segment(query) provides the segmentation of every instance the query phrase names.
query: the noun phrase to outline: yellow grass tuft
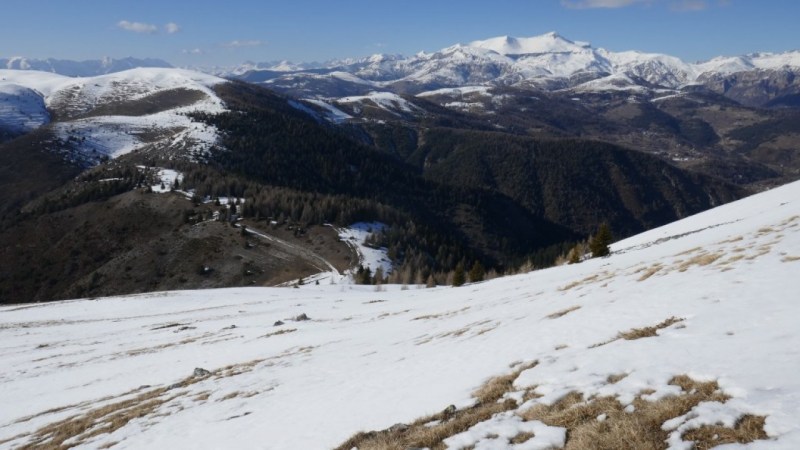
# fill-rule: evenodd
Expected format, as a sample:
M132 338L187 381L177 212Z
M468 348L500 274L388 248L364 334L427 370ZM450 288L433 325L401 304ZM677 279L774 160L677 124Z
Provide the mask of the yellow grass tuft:
M627 340L634 340L649 337L653 337L658 335L657 331L668 327L676 323L683 321L685 319L673 317L673 316L654 326L633 329L619 334L619 338Z
M747 443L768 437L764 430L765 418L761 416L745 415L740 418L733 429L716 425L712 426L707 425L687 432L682 435L683 440L695 442L695 450L707 450L724 444L743 443Z
M552 319L556 319L562 317L567 314L571 312L575 311L581 308L581 306L577 305L570 307L553 313L546 316L547 318Z

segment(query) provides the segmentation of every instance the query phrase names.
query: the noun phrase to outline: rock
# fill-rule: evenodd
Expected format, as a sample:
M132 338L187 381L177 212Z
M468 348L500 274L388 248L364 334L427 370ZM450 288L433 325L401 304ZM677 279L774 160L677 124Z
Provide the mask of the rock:
M179 383L175 383L167 387L167 390L171 390L182 387L182 383L178 382Z
M403 432L409 429L409 425L402 423L397 423L388 428L387 431L392 432Z
M304 313L303 313L299 315L293 320L298 321L306 321L311 319Z
M235 329L236 327L236 325L232 325L222 328L222 330L226 330Z
M205 369L201 368L195 368L193 374L194 377L203 377L210 376L211 372Z
M274 323L274 326L279 326L284 325L284 322L279 320Z

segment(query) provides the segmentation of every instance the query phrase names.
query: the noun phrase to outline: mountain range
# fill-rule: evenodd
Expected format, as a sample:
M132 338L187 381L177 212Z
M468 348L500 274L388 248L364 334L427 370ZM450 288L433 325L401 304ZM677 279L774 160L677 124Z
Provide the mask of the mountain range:
M369 245L385 249L396 282L447 281L457 267L481 265L500 273L531 266L547 266L606 222L622 238L800 177L800 113L788 100L754 107L698 83L710 73L665 56L607 52L551 33L530 39L496 38L409 57L379 55L311 68L285 64L227 79L180 68L139 68L79 78L35 70L0 70L0 183L5 194L0 205L0 274L0 297L5 303L168 289L282 283L314 275L322 267L356 270L360 257L325 225L345 228L357 222L377 223ZM750 72L732 72L739 81L765 70L777 56L749 56ZM270 246L260 246L224 224L228 222L275 237ZM738 93L755 98L740 82ZM73 240L62 240L64 230L69 230Z
M306 94L326 96L326 92L314 92L314 80L321 78L335 79L357 90L381 89L413 94L446 87L480 86L535 88L549 91L569 89L600 92L612 90L623 90L634 94L648 92L658 94L702 85L722 94L729 94L751 105L759 105L784 95L796 94L795 76L800 67L800 51L777 54L758 53L732 57L719 57L705 62L687 63L674 56L634 51L615 52L593 47L589 43L572 41L556 33L548 33L537 37L519 38L504 36L463 44L457 44L432 53L421 52L409 57L379 54L360 59L341 60L307 66L287 64L244 66L232 69L226 74L250 81L266 82L280 89L288 89L302 85ZM737 95L736 90L753 82L741 74L758 74L759 79L774 77L764 88L771 91L767 99Z

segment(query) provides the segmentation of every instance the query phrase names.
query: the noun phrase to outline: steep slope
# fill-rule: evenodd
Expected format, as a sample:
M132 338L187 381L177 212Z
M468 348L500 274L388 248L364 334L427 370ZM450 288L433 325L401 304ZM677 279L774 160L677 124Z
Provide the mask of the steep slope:
M626 236L685 217L744 196L743 191L718 180L679 170L654 157L606 144L588 141L564 140L537 140L494 133L434 129L423 133L422 144L410 158L424 168L426 176L439 182L470 186L490 186L520 203L536 214L585 234L592 234L600 222L607 221L620 236Z
M301 289L238 289L176 292L40 305L2 307L0 360L11 369L3 374L2 402L16 407L0 409L0 440L8 446L67 443L81 447L139 448L196 445L223 448L233 442L263 442L276 449L352 447L366 448L372 438L400 447L497 448L583 448L604 445L612 449L615 430L626 430L626 442L648 447L678 449L736 443L735 447L793 449L800 446L800 389L796 353L800 340L796 325L800 231L800 184L795 183L650 231L614 245L610 257L457 288L375 290L336 286L307 286ZM497 375L508 375L489 383L473 398L472 391ZM359 430L388 431L355 435Z

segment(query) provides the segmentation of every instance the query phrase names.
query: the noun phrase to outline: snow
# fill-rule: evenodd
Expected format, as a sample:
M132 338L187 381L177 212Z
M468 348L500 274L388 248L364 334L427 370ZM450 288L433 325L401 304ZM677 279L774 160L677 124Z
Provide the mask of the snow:
M388 257L386 248L375 248L365 245L365 240L372 234L378 234L382 232L386 229L386 225L379 222L359 222L345 228L336 228L339 238L356 250L359 256L359 264L366 268L370 269L373 275L379 267L384 272L384 276L392 272L393 268L391 261Z
M490 87L484 86L461 86L463 87L451 88L443 88L435 90L423 92L415 95L419 97L425 97L441 95L450 96L459 96L472 94L489 95Z
M511 362L538 361L538 365L523 371L514 383L515 397L532 385L542 397L525 403L552 403L570 391L579 391L586 397L612 395L626 405L643 389L652 389L651 401L677 392L668 381L681 373L699 380L716 380L731 400L725 403L703 402L687 414L664 423L671 449L688 448L679 435L703 423L730 423L743 414L765 415L768 440L735 448L800 449L800 332L797 327L800 256L800 183L793 183L618 242L610 257L454 288L375 290L374 286L324 284L293 288L241 288L153 293L98 299L0 307L0 404L14 406L0 408L0 440L9 448L30 442L26 434L59 420L105 406L150 390L189 380L163 394L164 403L113 432L90 437L77 448L96 448L116 442L115 448L228 448L232 442L256 442L271 449L332 448L360 430L378 430L442 410L449 404L462 408L474 404L471 392L490 377L508 373ZM518 448L544 448L564 442L564 429L520 421L512 414L504 412L452 438L453 445L500 449L498 438L520 430L532 430L537 436ZM653 325L673 316L683 320L645 339L609 341L622 331ZM213 372L209 378L188 378L197 366ZM609 375L628 374L614 385L606 382ZM553 313L576 307L573 311L552 319ZM701 256L719 256L703 264ZM304 312L311 320L293 320Z
M10 83L0 82L0 129L4 129L16 132L27 132L37 128L49 122L50 117L42 98L37 92L31 89Z
M621 74L617 74L583 83L571 90L578 91L585 91L594 92L613 91L646 92L647 89L634 83L627 75Z
M321 100L313 99L309 99L307 98L302 100L308 102L309 102L322 108L327 111L326 118L330 121L336 123L340 123L352 118L352 116L344 112L332 105Z
M448 438L444 441L448 449L501 450L511 449L524 450L547 450L564 447L566 439L566 433L564 428L548 426L540 421L523 422L521 418L510 412L504 412L474 426L464 432ZM520 433L533 433L533 438L521 444L509 445L509 441Z
M154 193L166 193L171 192L176 179L181 184L185 175L172 169L156 168L155 176L158 183L150 187Z
M343 103L360 103L368 101L373 103L382 109L392 112L399 110L409 113L420 110L420 108L398 95L390 92L380 92L374 91L364 96L352 96L339 98L336 102Z
M523 38L518 38L507 36L496 37L481 41L474 41L467 45L471 47L491 50L503 55L537 54L546 53L568 53L581 52L590 47L588 43L570 41L554 32L538 36Z

